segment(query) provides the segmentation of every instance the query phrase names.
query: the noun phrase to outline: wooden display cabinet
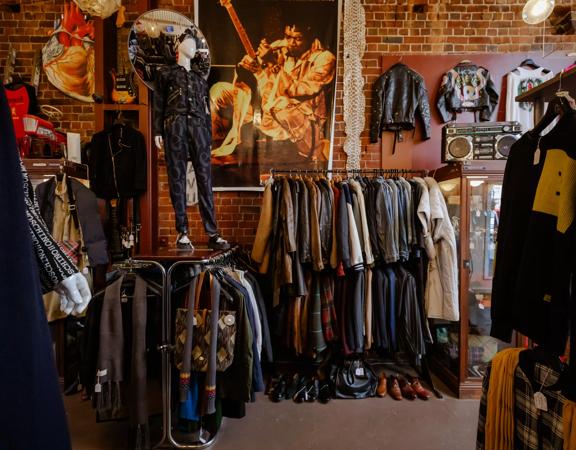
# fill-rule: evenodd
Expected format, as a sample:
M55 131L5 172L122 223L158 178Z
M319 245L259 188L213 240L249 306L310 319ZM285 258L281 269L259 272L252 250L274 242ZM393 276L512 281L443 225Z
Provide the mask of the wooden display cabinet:
M454 163L434 171L434 178L439 182L455 231L458 250L460 322L431 320L431 329L434 341L431 363L433 369L443 382L461 398L480 398L482 381L486 366L496 352L509 345L490 336L491 319L490 315L492 282L496 249L496 240L499 218L503 175L506 161L469 161L464 163Z
M95 103L95 121L96 131L100 131L110 125L120 114L125 121L129 122L144 135L147 151L147 190L140 200L141 221L140 242L139 252L148 253L156 247L158 235L158 185L157 152L153 145L151 126L151 91L135 76L135 82L137 86L138 97L134 104L117 104L112 102L111 97L113 84L110 72L114 69L119 70L123 69L132 70L128 57L128 35L133 22L143 13L154 7L154 0L131 0L122 3L126 8L126 23L120 28L116 28L116 13L106 19L95 19L95 26L96 40L95 44L96 60L96 94L102 97L103 103Z

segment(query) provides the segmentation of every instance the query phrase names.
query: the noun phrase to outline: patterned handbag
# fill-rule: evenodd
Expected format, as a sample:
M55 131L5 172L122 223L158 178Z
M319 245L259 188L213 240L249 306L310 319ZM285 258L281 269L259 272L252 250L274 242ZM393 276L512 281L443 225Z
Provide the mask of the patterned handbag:
M208 357L210 350L210 340L211 332L210 327L211 311L207 309L194 310L194 328L192 350L192 369L195 371L206 372L208 364ZM217 344L217 371L224 371L233 363L236 332L236 315L235 311L228 311L224 310L219 312ZM182 369L182 356L187 333L186 326L187 321L188 309L178 308L176 312L176 337L174 357L175 357L175 363L178 369Z
M211 310L198 308L200 300L204 276L200 273L194 299L189 299L195 306L194 311L191 355L192 363L190 368L194 371L207 372L210 350L211 324ZM221 310L217 312L219 316L216 356L216 371L224 371L233 363L236 332L236 311ZM178 308L176 312L175 329L175 341L174 358L177 368L182 370L183 364L183 356L187 335L187 328L189 308Z

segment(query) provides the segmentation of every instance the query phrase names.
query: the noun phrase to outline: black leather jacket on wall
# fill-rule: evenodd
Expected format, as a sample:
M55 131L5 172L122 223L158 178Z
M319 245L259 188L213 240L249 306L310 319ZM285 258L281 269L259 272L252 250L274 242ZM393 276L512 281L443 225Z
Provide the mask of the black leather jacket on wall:
M424 126L424 138L428 139L431 135L430 118L430 111L428 95L422 76L403 64L397 63L378 78L375 83L373 89L372 116L370 130L370 142L375 144L383 131L390 131L411 130L415 128L415 116L418 111Z
M444 122L456 119L456 114L465 111L480 111L479 117L481 121L489 121L498 103L499 95L492 80L489 72L486 68L473 64L468 61L462 61L444 75L439 91L439 95L437 103L438 108Z

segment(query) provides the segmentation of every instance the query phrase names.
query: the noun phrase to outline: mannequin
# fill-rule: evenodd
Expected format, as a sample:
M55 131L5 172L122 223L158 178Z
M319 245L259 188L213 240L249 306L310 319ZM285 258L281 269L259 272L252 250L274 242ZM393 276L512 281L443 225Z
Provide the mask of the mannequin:
M176 245L178 249L193 250L193 246L188 236L188 219L186 213L186 172L187 160L191 159L196 175L199 197L199 207L205 230L209 237L208 246L213 249L224 250L231 246L218 233L215 216L211 180L211 123L207 83L198 69L192 66L191 62L197 53L196 42L191 30L187 29L178 39L178 57L175 65L165 67L158 72L153 100L154 114L153 129L155 146L160 149L164 146L171 201L175 211L176 227L178 234Z

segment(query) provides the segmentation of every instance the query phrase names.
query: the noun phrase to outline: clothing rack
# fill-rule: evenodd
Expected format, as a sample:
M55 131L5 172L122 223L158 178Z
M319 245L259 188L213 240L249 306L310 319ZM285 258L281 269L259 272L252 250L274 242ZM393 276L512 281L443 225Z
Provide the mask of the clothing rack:
M286 174L299 174L303 173L306 174L310 173L315 174L352 174L356 175L367 174L388 174L392 175L409 174L419 174L423 176L428 176L428 170L422 169L271 169L270 172L271 175L288 173Z
M429 171L425 169L389 168L390 169L380 168L373 169L270 169L270 176L273 177L277 174L345 174L351 176L357 176L366 174L375 175L384 175L399 176L407 174L416 175L423 177L429 176ZM429 355L427 354L421 358L420 364L420 368L413 367L422 377L428 384L436 397L442 399L443 395L437 388L432 377L428 359ZM383 364L389 364L389 362L383 362Z
M234 246L228 250L207 255L202 254L194 255L196 252L185 253L180 259L175 260L167 270L159 263L153 259L161 260L163 256L143 256L144 260L129 260L131 264L140 263L152 263L161 267L164 275L164 284L162 318L162 345L158 346L161 353L162 366L163 431L161 441L152 448L204 449L210 447L216 440L218 432L205 441L202 441L202 427L198 433L198 442L193 444L179 442L172 432L172 375L171 354L174 349L172 330L172 281L175 270L183 265L195 271L204 268L229 264L232 258L238 250L240 246Z

